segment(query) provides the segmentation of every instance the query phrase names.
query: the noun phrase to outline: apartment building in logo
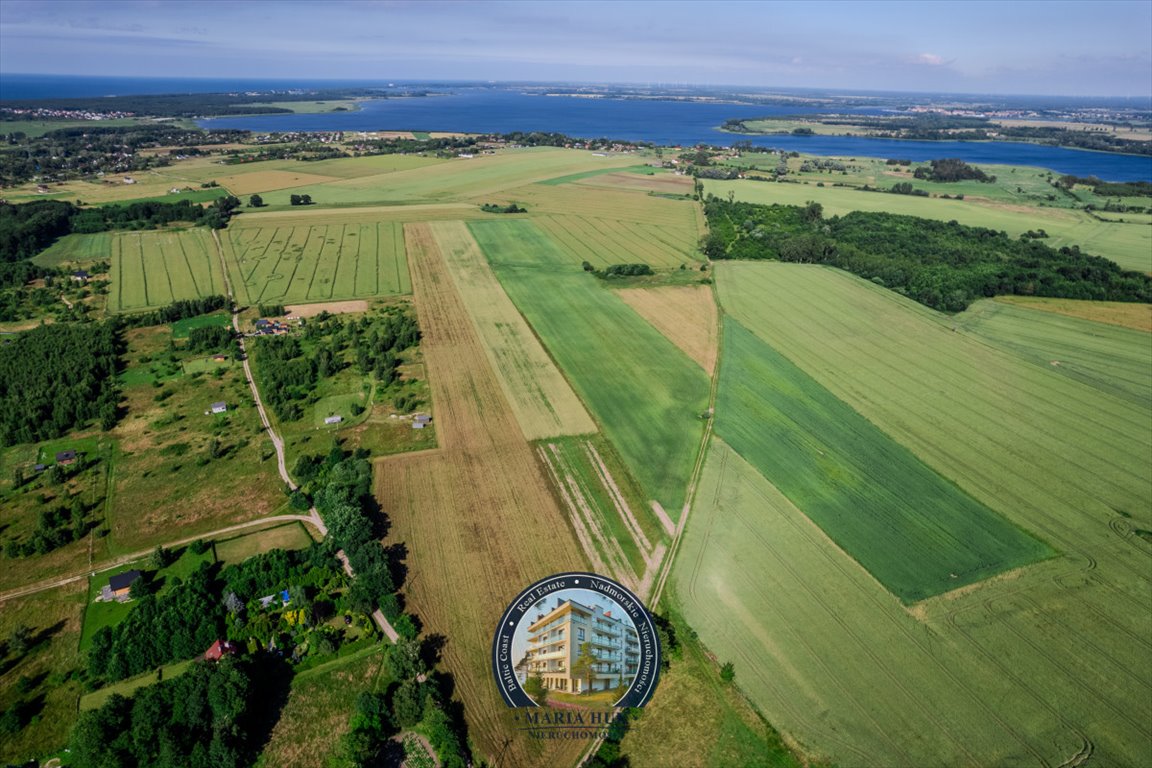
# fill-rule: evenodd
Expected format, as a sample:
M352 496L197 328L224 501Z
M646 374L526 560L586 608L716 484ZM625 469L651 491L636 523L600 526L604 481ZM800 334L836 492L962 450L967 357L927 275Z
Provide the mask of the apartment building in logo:
M528 628L528 644L526 658L526 672L528 676L539 676L548 690L572 693L604 691L631 684L639 666L639 642L635 627L618 606L610 610L587 603L558 598L556 607L546 612L540 611ZM582 655L590 657L589 662L581 662Z

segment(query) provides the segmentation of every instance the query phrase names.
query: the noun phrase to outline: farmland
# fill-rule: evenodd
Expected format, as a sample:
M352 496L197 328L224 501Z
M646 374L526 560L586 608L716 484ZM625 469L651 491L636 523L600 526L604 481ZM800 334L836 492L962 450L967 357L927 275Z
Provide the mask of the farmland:
M747 670L740 683L769 719L811 751L846 764L1001 764L1024 760L1057 763L1089 755L1105 764L1138 764L1148 748L1152 657L1147 544L1133 530L1152 527L1147 502L1151 461L1148 408L1024 358L1022 332L1013 352L982 337L979 323L971 328L841 272L802 265L724 264L716 272L723 307L798 367L949 480L1008 520L1052 545L1062 555L905 609L787 496L719 438L713 440L672 580L687 618L713 652ZM1078 337L1055 329L1046 336Z
M575 762L576 745L505 739L513 726L512 713L502 704L490 671L489 654L492 627L520 586L549 574L587 566L585 558L547 484L532 449L524 439L428 226L410 225L405 233L422 336L421 344L429 374L440 449L376 461L376 495L393 522L388 542L403 542L408 547L406 595L428 633L445 635L444 662L453 675L480 755L502 754L509 765Z
M617 295L703 368L710 376L714 369L718 354L719 339L717 309L714 296L711 289L705 286L669 286L639 289L624 289L617 291Z
M471 234L461 221L429 224L456 287L474 323L490 363L518 420L526 440L595 432L596 427L571 388L557 369L501 287Z
M1051 555L1051 551L951 485L731 318L725 320L725 346L717 402L716 433L774 484L844 550L901 599L909 602L945 592Z
M177 300L195 298L224 293L224 285L220 262L211 235L205 228L180 231L121 233L114 235L111 241L111 290L108 307L111 312L128 312L165 306Z
M97 233L93 234L73 234L62 237L35 257L32 261L40 266L54 267L69 263L107 260L111 257L112 247L111 240L113 236L109 233Z
M404 252L402 229L391 222L369 222L362 223L345 222L237 227L228 232L225 248L237 301L248 304L269 303L319 302L342 299L379 297L411 292Z
M529 221L475 222L469 226L512 300L523 313L651 499L656 500L673 520L678 519L702 432L701 413L705 410L710 388L708 378L698 366L601 283L572 264L572 259Z

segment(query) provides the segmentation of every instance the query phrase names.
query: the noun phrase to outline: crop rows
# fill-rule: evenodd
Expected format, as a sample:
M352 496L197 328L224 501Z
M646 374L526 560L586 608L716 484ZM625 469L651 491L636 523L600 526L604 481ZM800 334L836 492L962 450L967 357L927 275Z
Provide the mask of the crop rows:
M110 308L114 311L131 311L165 306L175 301L222 293L224 289L219 259L209 234L200 228L186 231L127 233L118 234L111 240L112 259Z
M302 303L398 294L411 291L403 251L402 231L398 224L378 222L365 224L343 223L239 228L230 232L228 244L236 286L243 300L252 304L261 302Z

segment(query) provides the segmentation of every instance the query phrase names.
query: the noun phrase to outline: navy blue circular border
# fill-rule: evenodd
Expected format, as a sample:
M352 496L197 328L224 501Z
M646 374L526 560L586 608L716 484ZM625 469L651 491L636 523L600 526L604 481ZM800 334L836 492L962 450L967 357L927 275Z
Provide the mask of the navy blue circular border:
M495 681L506 704L511 707L535 707L539 706L525 692L516 677L512 655L512 641L517 627L534 605L552 592L563 589L584 589L598 593L615 601L627 614L636 627L640 649L638 671L628 690L613 706L620 707L642 707L648 702L656 686L660 665L660 641L653 619L638 597L625 587L612 579L590 572L568 572L547 577L529 586L520 593L504 613L494 635L492 650L492 668Z

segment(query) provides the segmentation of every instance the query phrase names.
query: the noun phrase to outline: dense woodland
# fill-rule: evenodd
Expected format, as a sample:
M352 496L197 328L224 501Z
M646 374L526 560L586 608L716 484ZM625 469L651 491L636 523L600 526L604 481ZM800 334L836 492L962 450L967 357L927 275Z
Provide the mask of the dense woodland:
M91 324L56 324L37 327L0 344L0 446L37 442L58 437L97 419L103 429L109 429L116 423L118 395L115 376L122 347L114 325L110 323Z
M217 662L197 662L181 676L139 689L130 700L114 693L99 709L80 713L70 739L71 765L80 768L239 768L252 764L260 745L257 735L263 728L264 711L273 699L268 688L276 685L277 669L261 669L256 660L226 657Z
M1014 239L994 230L895 214L858 212L826 219L818 202L802 207L729 202L710 195L704 206L711 231L701 245L710 259L770 259L837 266L904 294L932 308L953 312L964 310L975 299L1008 294L1119 301L1152 302L1152 277L1120 269L1114 262L1081 252L1077 246L1054 249L1035 238Z

